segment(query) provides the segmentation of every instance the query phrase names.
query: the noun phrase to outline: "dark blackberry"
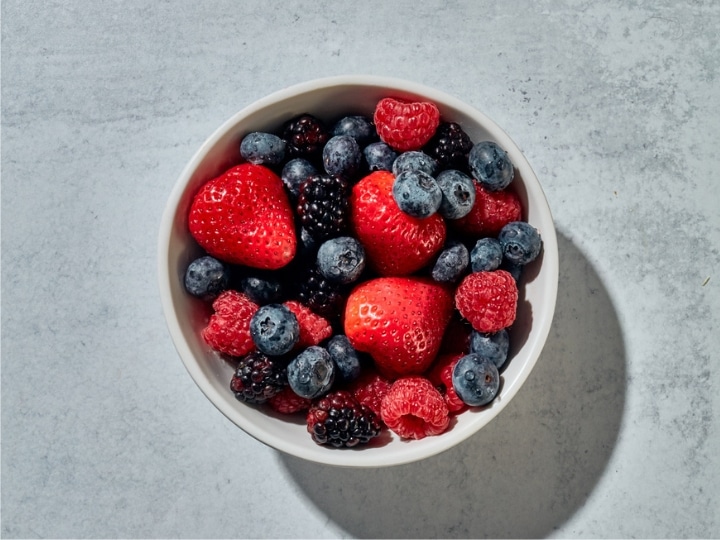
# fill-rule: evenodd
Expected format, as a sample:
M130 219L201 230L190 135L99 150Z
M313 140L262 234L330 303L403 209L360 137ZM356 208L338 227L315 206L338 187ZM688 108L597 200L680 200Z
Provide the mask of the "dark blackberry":
M441 169L457 169L463 171L468 170L468 163L467 158L473 144L469 136L464 132L459 124L452 122L442 122L439 126L435 134L423 149L424 152L438 161Z
M314 175L302 184L298 201L297 211L302 226L313 239L321 242L330 238L340 236L346 230L348 223L348 200L350 189L348 183L339 177L333 177L325 175Z
M282 391L287 385L286 363L279 358L271 358L256 350L241 358L238 363L230 384L230 388L237 399L248 403L261 404Z
M345 297L343 285L331 281L325 278L318 270L313 268L308 271L304 279L302 279L299 285L298 297L299 301L308 307L314 312L332 321L338 318L344 306Z
M367 406L360 403L348 391L336 391L325 396L318 400L310 407L306 418L308 431L316 443L321 445L326 444L336 447L353 447L360 444L366 444L373 438L379 435L381 431L381 424L376 414Z
M286 142L286 150L289 158L303 158L317 162L320 158L323 148L329 137L329 131L323 122L318 118L310 114L305 113L290 120L283 126L281 138Z

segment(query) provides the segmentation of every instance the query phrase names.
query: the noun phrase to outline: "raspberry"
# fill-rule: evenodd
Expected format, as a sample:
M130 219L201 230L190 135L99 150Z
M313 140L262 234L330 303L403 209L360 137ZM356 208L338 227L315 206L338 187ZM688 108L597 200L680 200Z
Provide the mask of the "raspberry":
M494 333L510 326L515 321L518 297L518 291L516 283L511 274L504 270L497 270L489 272L475 272L465 277L458 287L455 294L455 304L460 314L469 321L475 330L485 333Z
M332 177L324 175L313 175L301 185L297 209L301 224L314 240L320 241L339 236L346 230L348 222L348 199L350 191L349 183L339 177Z
M403 152L413 150L419 150L433 137L440 122L440 113L435 104L428 102L406 102L391 98L384 98L377 104L374 115L374 120L380 138L394 149Z
M351 447L369 442L373 438L380 434L381 426L377 416L370 408L360 403L347 391L336 391L325 396L315 402L309 409L306 419L308 431L317 444L329 444L335 447Z
M300 328L300 335L298 343L296 345L296 349L318 345L323 341L331 336L333 331L331 325L326 319L315 313L308 307L294 300L284 302L284 304L297 318Z
M261 404L282 391L287 385L287 378L285 365L279 358L266 356L262 353L255 351L239 360L235 373L231 380L230 387L238 400L255 404Z
M453 220L448 220L448 224L461 232L472 236L476 239L483 236L497 237L501 229L507 224L521 219L522 207L519 199L513 191L505 190L492 192L482 187L479 183L475 182L476 197L474 206L466 216Z
M234 290L227 290L220 294L213 304L214 313L210 318L207 327L200 332L205 341L215 350L233 356L243 356L254 350L255 346L250 333L250 320L260 307L253 302L245 295Z
M421 439L427 436L442 434L449 427L449 410L442 396L429 380L421 376L410 376L398 379L394 382L382 401L381 414L382 419L389 428L403 438L410 439Z
M468 171L468 154L473 149L473 144L469 136L463 130L459 124L452 122L442 122L437 129L435 134L425 147L424 152L434 158L445 169L454 169L464 171Z
M311 400L297 395L288 385L284 389L269 399L267 404L274 410L282 414L292 414L308 410L311 404Z
M459 413L466 409L467 405L461 400L455 391L452 380L452 375L453 369L457 363L464 355L463 353L440 355L428 374L428 378L433 385L439 390L443 397L450 413Z
M380 419L381 415L381 408L382 400L389 390L392 383L369 366L361 372L359 377L350 385L349 390L360 403L368 406Z

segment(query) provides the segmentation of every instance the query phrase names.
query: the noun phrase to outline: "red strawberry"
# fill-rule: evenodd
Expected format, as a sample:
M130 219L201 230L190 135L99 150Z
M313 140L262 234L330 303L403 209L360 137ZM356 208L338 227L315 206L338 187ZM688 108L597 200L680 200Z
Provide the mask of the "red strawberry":
M451 226L461 232L474 237L496 237L505 224L510 222L521 220L522 208L517 195L512 190L503 190L492 192L483 187L475 181L476 197L475 203L469 214L456 220L450 220Z
M326 339L332 336L332 328L329 322L321 316L314 313L311 309L297 301L291 300L283 303L296 317L298 321L300 329L299 341L295 346L296 349L305 348L319 344Z
M452 381L452 373L453 369L457 363L466 353L455 353L453 354L441 354L435 361L427 376L430 381L442 394L449 411L453 413L461 412L468 407L459 397L455 391Z
M378 134L383 141L396 150L402 152L421 149L434 135L440 122L440 113L436 105L430 102L413 102L403 101L391 98L384 98L377 104L374 114L374 120Z
M446 431L449 425L449 411L441 394L428 379L420 376L408 376L395 381L383 399L381 410L381 416L384 423L393 431L405 439L421 439L427 436L438 435Z
M259 307L244 294L233 290L227 290L221 293L213 303L214 314L210 318L208 325L201 332L203 338L214 350L233 356L243 356L256 349L250 333L250 320Z
M463 317L469 321L476 331L486 333L494 333L508 327L515 321L518 297L518 291L516 283L511 274L504 270L496 270L487 272L475 272L465 277L456 290L455 297L455 303L458 310Z
M345 333L353 346L360 351L370 353L380 373L392 379L402 375L423 373L433 361L439 349L444 332L452 314L453 306L451 293L441 285L429 280L413 277L385 277L367 281L357 286L348 297L344 321Z
M281 179L267 167L246 163L232 168L225 173L203 185L193 200L189 215L189 229L198 244L211 255L226 262L264 269L278 269L289 263L295 255L297 243L292 210Z
M364 246L369 267L383 276L394 276L411 274L429 263L442 248L446 235L445 221L437 213L425 219L415 218L401 211L391 194L395 175L386 171L376 171L365 177L353 187L350 199L350 210L351 226L355 235Z

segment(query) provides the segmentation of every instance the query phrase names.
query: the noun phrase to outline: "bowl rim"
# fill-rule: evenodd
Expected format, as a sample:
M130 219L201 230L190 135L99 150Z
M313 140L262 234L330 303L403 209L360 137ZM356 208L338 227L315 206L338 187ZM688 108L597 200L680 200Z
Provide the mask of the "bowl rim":
M171 191L162 215L158 239L158 278L162 308L173 343L187 371L201 391L224 416L252 437L270 447L296 457L321 464L345 467L380 467L400 465L421 460L443 452L459 444L476 433L496 417L514 397L526 381L538 360L549 334L555 309L559 275L557 240L551 211L539 180L519 147L500 126L482 112L465 102L440 90L400 78L371 75L341 75L308 80L273 92L242 108L219 126L202 144L182 170ZM169 249L177 212L186 187L194 172L217 143L246 117L267 107L312 91L344 86L374 88L420 96L424 98L458 110L481 121L482 125L502 147L506 149L516 167L521 170L525 187L549 220L549 225L543 232L543 270L550 278L546 304L543 310L547 315L533 331L535 338L525 369L521 371L508 392L492 407L493 413L477 426L443 436L424 439L425 444L408 444L401 454L390 460L381 452L350 452L319 447L317 452L298 452L295 444L260 429L224 404L226 399L199 368L198 363L183 335L170 284L173 274L169 265Z

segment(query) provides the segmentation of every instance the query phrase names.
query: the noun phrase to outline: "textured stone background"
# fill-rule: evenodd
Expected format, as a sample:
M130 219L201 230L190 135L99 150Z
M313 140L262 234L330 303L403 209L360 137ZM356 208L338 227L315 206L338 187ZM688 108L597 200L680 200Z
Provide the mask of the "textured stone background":
M712 1L465 1L429 2L108 1L92 2L9 0L2 1L2 537L539 537L720 537L720 337L720 182L719 2ZM233 426L203 397L181 365L166 330L156 287L156 237L164 202L180 172L202 141L229 116L266 93L315 77L354 73L392 75L437 87L478 107L504 127L523 149L541 179L557 223L560 248L560 291L553 329L543 355L520 395L486 429L460 446L427 461L382 471L326 469L272 452Z

